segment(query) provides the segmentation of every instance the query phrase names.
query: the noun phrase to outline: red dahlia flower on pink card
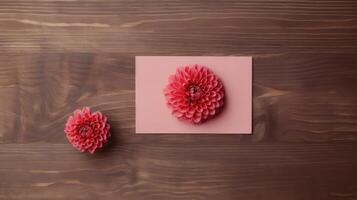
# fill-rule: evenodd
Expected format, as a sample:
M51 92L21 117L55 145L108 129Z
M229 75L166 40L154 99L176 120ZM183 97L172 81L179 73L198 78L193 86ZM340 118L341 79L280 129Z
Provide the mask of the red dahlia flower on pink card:
M96 112L92 113L89 107L85 107L74 111L73 115L68 118L65 128L65 132L68 139L71 144L77 149L82 152L86 152L93 153L102 148L105 143L107 143L108 139L110 136L110 126L107 122L107 117L100 112Z
M252 128L252 57L246 56L136 56L135 79L135 125L136 133L141 134L251 134ZM193 64L198 64L196 68ZM210 92L207 92L209 87Z
M209 69L207 67L196 64L195 65L178 68L175 74L170 76L169 82L164 91L169 108L171 108L173 115L180 119L189 121L196 124L201 123L217 115L222 109L224 105L224 99L225 93L223 85L220 79Z

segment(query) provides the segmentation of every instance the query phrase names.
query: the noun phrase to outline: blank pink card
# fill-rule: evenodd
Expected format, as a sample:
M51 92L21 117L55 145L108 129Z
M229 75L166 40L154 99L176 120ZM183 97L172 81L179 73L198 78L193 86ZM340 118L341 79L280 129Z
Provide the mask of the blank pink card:
M252 130L252 57L233 57L229 56L225 57L205 56L185 57L187 56L136 56L136 133L151 134L162 133L171 134L175 133L182 134L251 134ZM206 66L218 76L224 84L226 96L224 110L217 116L201 124L196 125L188 122L179 120L171 114L171 110L167 106L163 90L168 83L168 79L171 74L174 74L179 66L198 64Z

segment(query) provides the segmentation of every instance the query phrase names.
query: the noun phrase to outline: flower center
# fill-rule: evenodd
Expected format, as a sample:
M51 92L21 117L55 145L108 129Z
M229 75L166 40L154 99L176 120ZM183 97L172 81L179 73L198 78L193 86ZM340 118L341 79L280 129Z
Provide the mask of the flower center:
M93 131L91 126L87 125L84 125L79 128L79 133L83 136L87 136L93 132L91 131Z
M189 98L191 102L194 102L200 99L201 97L202 92L199 86L195 85L190 85L188 88L188 92Z

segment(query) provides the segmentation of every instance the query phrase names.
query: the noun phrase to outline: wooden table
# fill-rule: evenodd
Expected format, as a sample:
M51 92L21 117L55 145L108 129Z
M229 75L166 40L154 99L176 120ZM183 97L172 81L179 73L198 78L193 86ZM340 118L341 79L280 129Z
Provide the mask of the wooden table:
M324 200L357 199L357 2L353 0L225 0L221 1L207 0L5 0L0 2L0 200L22 199L30 200L115 199L143 200L170 199L275 200ZM254 135L135 135L134 55L254 55ZM95 155L80 154L68 143L63 132L65 120L74 109L87 105L109 116L112 127L113 137L104 151Z

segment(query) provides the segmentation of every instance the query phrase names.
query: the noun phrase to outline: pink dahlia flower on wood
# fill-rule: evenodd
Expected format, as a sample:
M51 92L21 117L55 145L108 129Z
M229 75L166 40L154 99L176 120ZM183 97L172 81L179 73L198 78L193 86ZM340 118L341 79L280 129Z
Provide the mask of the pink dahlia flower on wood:
M110 131L109 133L110 126L107 122L107 117L100 112L96 112L92 113L89 107L84 107L83 109L74 111L73 115L68 118L65 128L65 132L68 139L71 144L77 149L82 152L86 152L93 153L99 149L102 148L105 143L107 143L108 139L110 136Z
M177 69L177 72L169 77L169 82L164 91L169 108L171 108L173 115L180 119L189 121L196 124L201 123L213 117L220 112L224 105L224 98L225 94L223 85L220 79L209 69L203 66L196 64L192 66L185 66Z

